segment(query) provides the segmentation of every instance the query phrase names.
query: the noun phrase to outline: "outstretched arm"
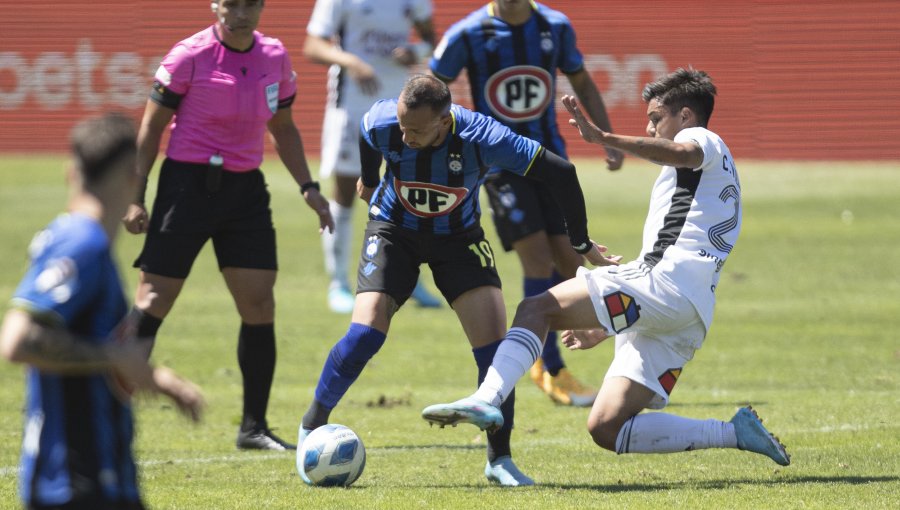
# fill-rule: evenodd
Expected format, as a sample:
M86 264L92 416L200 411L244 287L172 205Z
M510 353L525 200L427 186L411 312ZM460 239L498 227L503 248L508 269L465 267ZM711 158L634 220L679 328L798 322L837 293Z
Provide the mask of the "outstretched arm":
M702 149L696 143L678 143L671 140L659 138L626 136L610 133L599 128L585 117L575 98L571 96L564 96L561 101L573 118L568 122L577 128L584 139L588 142L615 148L661 165L668 165L680 168L697 168L702 164L704 156Z
M582 69L576 73L567 76L576 96L594 124L604 131L612 133L612 127L601 94L587 71ZM622 152L612 147L606 147L607 158L606 156L607 168L612 171L620 169L623 163L624 156Z
M117 340L99 344L78 340L69 332L59 327L50 326L39 321L26 310L12 309L5 315L0 333L0 352L8 361L30 365L41 371L54 373L76 375L114 373L128 390L140 390L169 396L183 413L195 421L199 420L205 403L199 389L191 382L181 378L170 369L151 365L147 360L146 346L135 337L136 322L130 315L117 330Z
M566 222L566 226L572 246L590 262L595 265L616 265L621 257L604 257L605 247L595 243L588 237L586 212L583 192L579 183L574 165L570 162L543 148L525 176L543 181L562 209Z

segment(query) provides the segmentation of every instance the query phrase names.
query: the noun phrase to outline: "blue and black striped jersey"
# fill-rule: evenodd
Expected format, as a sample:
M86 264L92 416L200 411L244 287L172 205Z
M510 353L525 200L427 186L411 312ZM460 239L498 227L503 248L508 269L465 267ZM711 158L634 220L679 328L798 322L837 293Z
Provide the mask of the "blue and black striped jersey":
M489 167L499 167L524 176L543 149L538 142L513 133L509 128L492 118L469 110L456 104L451 106L452 126L442 145L421 149L414 149L404 145L397 117L397 99L377 101L362 119L360 131L364 140L383 155L388 167L370 201L369 218L388 222L416 231L441 235L464 231L479 224L480 214L478 192Z
M475 111L493 116L509 126L517 133L539 141L548 149L565 158L565 144L559 133L555 108L557 70L571 75L584 68L583 55L577 50L575 33L566 15L532 1L533 14L523 25L512 26L493 14L493 2L472 13L449 29L435 51L429 66L435 75L447 81L455 80L463 68L467 69Z
M21 462L20 493L25 504L55 506L87 496L111 502L138 502L139 498L132 450L133 426L131 408L114 395L108 375L67 376L41 372L29 366L27 377L26 421ZM31 265L14 295L13 306L26 310L42 321L64 328L78 340L99 344L112 341L112 332L127 314L127 304L117 269L111 255L108 237L97 222L83 215L67 214L59 217L35 237L30 249Z

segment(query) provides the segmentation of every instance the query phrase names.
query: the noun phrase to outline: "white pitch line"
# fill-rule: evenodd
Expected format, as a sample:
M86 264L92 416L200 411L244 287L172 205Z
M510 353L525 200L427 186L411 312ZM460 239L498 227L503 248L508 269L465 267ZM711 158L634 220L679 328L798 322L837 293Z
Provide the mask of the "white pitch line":
M225 462L251 462L264 461L283 458L293 460L293 456L283 453L253 454L248 452L248 454L236 454L211 457L198 457L141 460L137 462L139 466L150 467L172 464L187 464L192 465L211 464ZM900 429L900 424L889 424L883 423L874 425L864 424L843 424L809 428L803 428L783 430L775 430L782 437L791 434L825 433L840 432L856 432L869 430L890 429ZM384 453L407 451L418 449L414 446L399 448L380 447L367 448L367 451L380 451ZM18 466L2 466L0 470L0 478L16 476L19 470ZM570 442L570 439L560 438L556 439L544 438L529 442L543 443L557 443ZM434 449L434 445L420 447L424 449Z

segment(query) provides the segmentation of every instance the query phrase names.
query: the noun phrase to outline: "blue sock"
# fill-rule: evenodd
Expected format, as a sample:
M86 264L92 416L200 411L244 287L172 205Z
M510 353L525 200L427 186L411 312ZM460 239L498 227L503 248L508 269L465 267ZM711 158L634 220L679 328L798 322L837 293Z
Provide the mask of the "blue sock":
M333 409L362 371L369 359L376 354L384 343L386 338L385 334L373 328L356 323L351 323L346 335L332 348L322 370L315 392L315 399L326 408Z
M543 349L541 357L545 368L552 376L556 376L565 365L558 346L556 331L550 331L547 336ZM540 294L552 287L559 281L559 275L554 272L554 276L550 278L524 278L524 291L525 297L528 297Z
M514 422L515 388L499 408L504 418L504 426L496 432L491 434L487 434L487 450L488 460L492 462L499 457L511 455L510 444L511 432ZM478 368L478 385L482 383L493 360L495 354L502 340L501 339L493 343L473 350L473 354Z

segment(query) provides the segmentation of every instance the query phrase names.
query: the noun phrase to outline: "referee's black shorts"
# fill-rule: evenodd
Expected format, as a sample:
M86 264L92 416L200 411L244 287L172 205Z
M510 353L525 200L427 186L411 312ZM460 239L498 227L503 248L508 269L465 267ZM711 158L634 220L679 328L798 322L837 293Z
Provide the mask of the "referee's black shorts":
M458 234L440 235L426 234L385 222L370 220L367 225L358 270L357 293L368 292L380 292L390 295L400 306L408 299L418 280L420 264L427 263L431 269L436 286L450 304L465 292L481 286L501 287L492 250L481 227L477 226Z
M207 188L208 165L178 162L166 158L161 169L156 198L154 202L144 246L134 265L147 273L176 278L186 278L196 257L207 240L211 237L220 270L227 267L277 270L276 241L270 207L270 198L262 172L258 169L241 173L222 171L218 192L210 192Z
M492 212L492 217L504 250L508 252L513 249L513 243L535 232L546 231L547 235L567 235L565 220L562 210L555 199L539 181L508 172L503 171L489 174L484 185L487 192Z

